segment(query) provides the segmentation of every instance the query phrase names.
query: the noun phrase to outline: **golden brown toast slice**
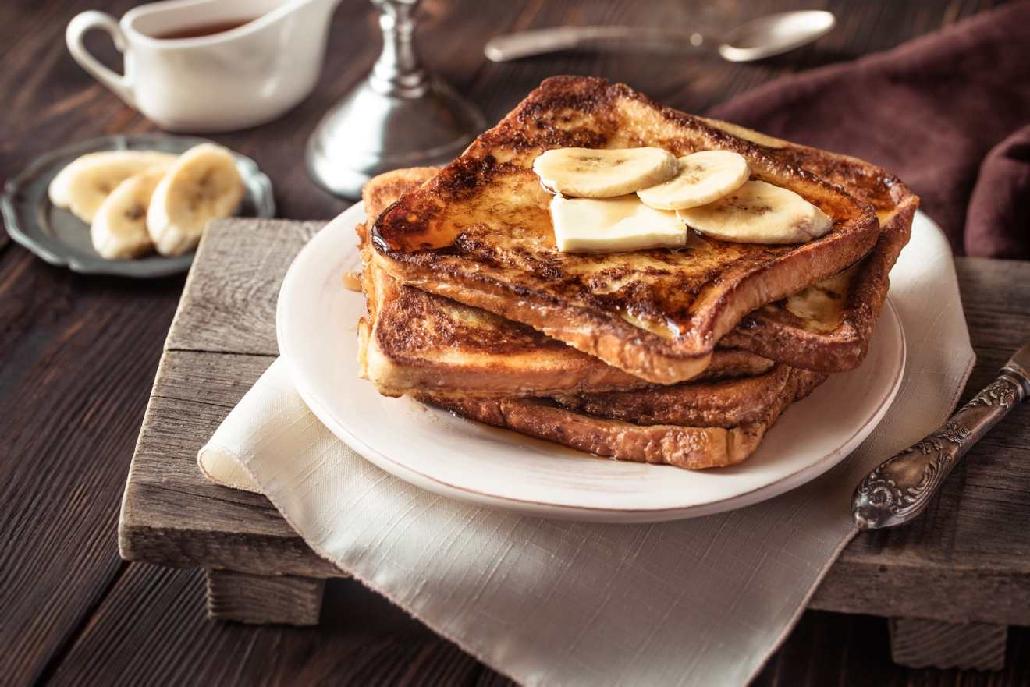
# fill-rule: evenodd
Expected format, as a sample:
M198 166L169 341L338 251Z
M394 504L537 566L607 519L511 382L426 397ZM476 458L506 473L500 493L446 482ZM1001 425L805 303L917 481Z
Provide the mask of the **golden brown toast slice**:
M862 259L876 241L880 230L873 210L833 184L767 153L765 148L692 116L659 106L624 85L586 77L555 77L544 82L494 128L486 133L428 183L405 196L379 216L372 231L376 263L404 282L528 325L631 374L656 383L672 383L694 377L706 368L717 341L753 309L791 294ZM777 246L729 243L695 237L683 251L656 250L602 255L567 254L555 250L547 206L549 198L530 169L533 159L544 150L564 146L614 148L655 145L680 156L698 149L732 149L747 158L754 177L798 192L832 218L834 227L826 236L803 245Z
M601 418L563 408L550 400L531 398L479 399L463 397L435 397L430 394L419 394L416 398L467 418L561 444L586 452L623 460L669 465L690 469L721 467L740 463L755 451L766 432L792 402L805 396L826 377L816 372L786 368L786 381L780 394L771 396L749 421L735 426L682 426L674 424L638 424L616 419ZM670 388L688 390L693 384L687 383Z
M370 316L359 323L361 373L387 395L399 395L416 390L477 396L548 395L584 391L600 391L639 388L650 384L530 328L489 313L401 284L366 259L363 280ZM367 215L373 219L405 193L431 178L438 170L434 168L401 169L375 177L364 187L363 198ZM772 361L744 351L717 349L702 379L760 374L772 367ZM367 248L367 233L364 226L358 228L364 253Z
M786 298L753 311L721 341L802 368L832 372L854 369L863 359L889 287L889 273L910 237L912 223L920 199L893 174L860 159L791 143L725 122L707 119L709 124L751 141L784 165L800 167L843 188L858 199L874 207L881 230L880 237L873 251L857 265Z
M769 371L760 375L704 382L694 381L674 385L654 387L639 390L559 396L555 400L563 407L592 416L644 425L667 425L717 427L732 427L766 420L768 411L782 395L789 395L789 382L797 374L794 369L779 363Z

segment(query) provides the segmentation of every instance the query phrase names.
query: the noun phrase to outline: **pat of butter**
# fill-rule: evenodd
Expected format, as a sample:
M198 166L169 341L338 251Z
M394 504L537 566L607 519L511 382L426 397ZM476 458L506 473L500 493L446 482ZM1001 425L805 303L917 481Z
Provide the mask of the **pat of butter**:
M561 252L613 252L682 247L686 244L688 232L685 225L674 212L658 210L645 206L635 194L609 199L568 198L556 194L550 202L550 210L556 245Z

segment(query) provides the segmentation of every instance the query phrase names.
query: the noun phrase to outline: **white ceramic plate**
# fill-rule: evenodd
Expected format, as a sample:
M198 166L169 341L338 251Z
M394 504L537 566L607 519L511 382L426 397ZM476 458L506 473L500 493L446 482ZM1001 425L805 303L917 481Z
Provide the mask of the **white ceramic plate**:
M364 311L364 297L343 287L344 272L360 269L354 226L365 218L359 203L325 227L297 256L283 283L277 309L277 332L281 355L291 369L299 393L319 419L336 435L380 468L415 485L452 498L545 516L617 522L640 522L682 519L743 507L777 495L817 477L849 454L874 428L886 412L899 387L905 361L905 344L900 322L889 300L862 366L851 372L833 376L804 400L791 406L766 436L758 451L741 465L701 472L603 459L557 445L468 421L409 400L381 397L370 383L358 377L356 323Z

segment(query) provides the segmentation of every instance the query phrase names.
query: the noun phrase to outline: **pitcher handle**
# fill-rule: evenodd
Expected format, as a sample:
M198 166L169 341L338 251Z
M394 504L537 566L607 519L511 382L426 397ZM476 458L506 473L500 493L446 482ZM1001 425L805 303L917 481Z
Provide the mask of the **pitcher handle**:
M106 13L90 10L76 15L69 23L66 32L66 42L69 50L78 64L131 106L135 107L135 100L129 80L125 75L116 73L97 60L85 47L83 40L86 33L93 29L102 29L110 35L117 50L124 54L127 47L127 42L124 33L116 20Z

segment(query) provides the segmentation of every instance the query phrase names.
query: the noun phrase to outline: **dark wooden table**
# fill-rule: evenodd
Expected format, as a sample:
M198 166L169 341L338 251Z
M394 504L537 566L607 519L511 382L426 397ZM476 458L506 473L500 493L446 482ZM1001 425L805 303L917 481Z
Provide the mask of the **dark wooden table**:
M46 265L0 236L0 424L6 433L0 468L0 683L136 684L369 683L388 684L493 683L501 678L381 599L349 580L331 584L326 595L331 622L314 630L208 623L203 605L203 580L199 573L122 563L116 550L116 522L123 483L162 346L183 282L182 277L146 283L78 276ZM499 66L484 62L481 45L491 34L534 26L605 23L718 25L793 5L785 1L684 0L663 2L496 2L426 0L421 42L427 61L495 119L544 77L556 73L591 73L622 80L671 105L698 112L780 74L850 58L926 33L995 4L989 1L859 0L825 2L841 20L837 30L817 45L763 65L735 66L709 59L597 54L564 55ZM134 3L43 0L10 0L0 4L0 182L54 146L106 133L148 131L154 128L80 70L62 43L65 24L78 11L99 5L118 15ZM1030 682L1030 631L1010 632L1007 670L1000 674L900 670L891 664L881 620L810 611L758 680L759 684L1025 684ZM255 158L273 179L282 218L325 220L347 205L322 193L306 176L301 158L304 142L320 115L365 73L378 51L377 29L367 2L343 2L335 15L324 73L315 94L281 121L216 139ZM114 53L95 36L100 52Z

